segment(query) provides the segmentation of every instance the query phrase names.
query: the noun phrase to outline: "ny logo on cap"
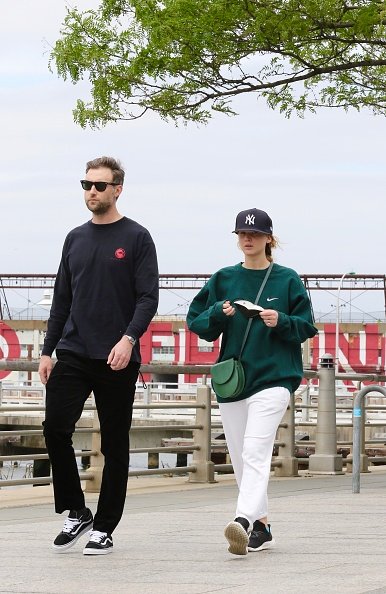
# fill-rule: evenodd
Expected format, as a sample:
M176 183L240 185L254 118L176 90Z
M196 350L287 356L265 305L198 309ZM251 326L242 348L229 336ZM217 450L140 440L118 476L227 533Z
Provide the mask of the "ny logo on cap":
M251 214L246 215L245 224L252 225L256 224L255 223L255 215Z

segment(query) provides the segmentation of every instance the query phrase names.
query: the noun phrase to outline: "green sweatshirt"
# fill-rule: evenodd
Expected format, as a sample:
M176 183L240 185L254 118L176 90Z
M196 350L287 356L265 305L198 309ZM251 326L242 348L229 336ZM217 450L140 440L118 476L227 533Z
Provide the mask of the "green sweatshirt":
M274 309L279 312L277 327L268 328L259 317L253 319L241 359L244 368L246 381L243 393L234 399L217 398L219 402L230 402L244 399L266 388L283 386L293 393L300 384L303 374L301 343L318 333L313 324L310 301L304 286L298 274L293 270L275 263L259 300L258 304L266 309ZM205 340L214 341L222 335L219 361L238 357L248 320L241 312L237 311L234 316L225 316L222 308L224 301L242 299L254 302L267 270L253 270L244 268L240 263L220 270L213 275L192 301L187 316L187 323L190 330Z

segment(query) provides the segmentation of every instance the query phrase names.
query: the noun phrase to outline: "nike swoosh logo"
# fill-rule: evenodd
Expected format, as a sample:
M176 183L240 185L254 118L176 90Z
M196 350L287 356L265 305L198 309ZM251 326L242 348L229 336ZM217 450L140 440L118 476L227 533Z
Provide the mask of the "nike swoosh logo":
M277 298L279 297L274 297L272 298L268 298L266 299L268 303L269 302L275 300L279 299Z

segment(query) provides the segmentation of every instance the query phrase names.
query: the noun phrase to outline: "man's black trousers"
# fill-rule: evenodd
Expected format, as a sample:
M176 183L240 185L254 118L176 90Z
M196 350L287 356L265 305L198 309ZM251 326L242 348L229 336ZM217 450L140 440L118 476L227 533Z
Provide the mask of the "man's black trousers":
M131 361L124 370L112 371L106 360L88 359L71 352L62 350L56 352L58 360L52 371L46 386L46 416L43 424L46 444L52 467L53 484L55 501L55 512L60 513L66 510L79 510L85 506L85 500L80 481L77 464L72 443L72 435L83 410L84 404L91 392L93 392L100 422L101 440L101 450L105 459L101 487L93 529L111 534L119 522L122 515L126 496L129 462L129 431L131 424L135 388L140 365Z

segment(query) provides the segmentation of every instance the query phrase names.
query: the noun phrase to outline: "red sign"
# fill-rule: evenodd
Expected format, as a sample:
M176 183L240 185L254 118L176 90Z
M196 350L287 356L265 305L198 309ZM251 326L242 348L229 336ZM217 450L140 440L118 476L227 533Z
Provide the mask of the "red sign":
M20 358L21 348L18 337L15 331L2 321L0 321L0 360L7 360L16 359ZM0 371L0 380L1 380L8 376L12 371Z

